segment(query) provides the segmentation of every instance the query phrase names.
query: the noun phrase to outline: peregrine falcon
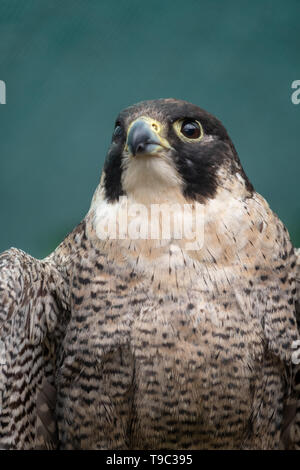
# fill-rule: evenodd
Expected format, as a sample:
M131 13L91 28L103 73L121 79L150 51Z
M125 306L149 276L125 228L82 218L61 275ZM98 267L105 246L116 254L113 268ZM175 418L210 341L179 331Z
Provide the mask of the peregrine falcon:
M99 184L86 217L48 258L39 261L14 247L0 255L0 447L4 449L77 449L125 450L174 449L294 449L300 446L299 370L299 313L297 309L297 291L299 287L299 262L286 228L253 187L243 169L233 144L221 122L198 106L177 99L161 99L139 103L122 111L116 120L112 139ZM149 221L149 208L155 205L191 209L191 220L195 219L196 207L201 207L203 242L196 248L185 233L178 237L172 228L170 237L140 237L118 230L125 215L140 233ZM159 214L159 229L166 218Z

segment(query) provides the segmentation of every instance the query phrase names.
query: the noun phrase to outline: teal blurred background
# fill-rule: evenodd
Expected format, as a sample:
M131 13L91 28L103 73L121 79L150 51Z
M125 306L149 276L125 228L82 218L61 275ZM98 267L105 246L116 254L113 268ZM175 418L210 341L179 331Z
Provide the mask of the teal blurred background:
M287 225L294 243L300 245L299 190L300 107L291 103L291 83L300 77L300 1L227 1L117 0L104 1L92 0L0 0L0 79L7 83L7 105L0 105L0 252L14 245L38 257L45 257L85 215L98 180L110 139L115 118L120 109L141 100L168 97L185 99L201 106L220 118L231 135L245 169L257 191L261 193Z

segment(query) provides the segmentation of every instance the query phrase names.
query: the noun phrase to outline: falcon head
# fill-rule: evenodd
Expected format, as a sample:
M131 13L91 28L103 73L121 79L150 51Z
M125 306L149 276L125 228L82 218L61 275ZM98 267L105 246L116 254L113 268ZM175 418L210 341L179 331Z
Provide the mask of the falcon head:
M175 193L186 200L194 200L203 203L216 197L219 188L226 188L230 190L234 187L246 194L252 194L253 188L244 172L236 151L225 129L219 120L201 108L185 101L173 99L161 99L141 102L122 111L117 118L101 181L104 197L109 202L115 202L123 195L130 196L137 200L153 199L172 194L173 200Z

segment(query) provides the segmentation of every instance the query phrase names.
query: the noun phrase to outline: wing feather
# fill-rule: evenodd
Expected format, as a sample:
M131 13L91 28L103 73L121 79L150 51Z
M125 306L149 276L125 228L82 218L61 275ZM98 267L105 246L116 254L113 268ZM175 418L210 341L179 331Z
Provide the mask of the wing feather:
M0 448L9 449L53 448L57 447L57 435L53 402L54 392L55 354L55 331L58 321L58 317L63 314L66 307L61 295L57 292L64 282L59 273L49 261L39 261L20 250L13 248L0 255Z

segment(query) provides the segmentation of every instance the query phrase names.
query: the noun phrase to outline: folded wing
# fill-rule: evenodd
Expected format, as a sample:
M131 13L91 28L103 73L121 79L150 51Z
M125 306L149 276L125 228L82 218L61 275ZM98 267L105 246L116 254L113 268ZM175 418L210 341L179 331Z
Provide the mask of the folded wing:
M56 364L57 330L60 317L65 314L67 307L62 295L64 281L55 267L48 261L40 261L17 249L12 248L0 255L0 449L11 449L55 448L57 444L57 433L55 415L55 396L54 377Z

